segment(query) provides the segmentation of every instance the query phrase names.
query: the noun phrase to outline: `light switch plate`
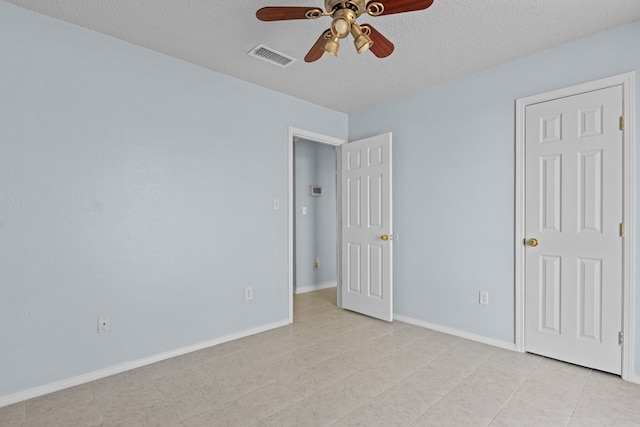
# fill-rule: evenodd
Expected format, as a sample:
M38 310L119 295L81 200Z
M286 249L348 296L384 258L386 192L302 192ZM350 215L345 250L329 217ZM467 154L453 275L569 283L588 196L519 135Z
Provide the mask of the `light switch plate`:
M489 293L486 291L480 291L479 303L483 305L488 305L489 303Z

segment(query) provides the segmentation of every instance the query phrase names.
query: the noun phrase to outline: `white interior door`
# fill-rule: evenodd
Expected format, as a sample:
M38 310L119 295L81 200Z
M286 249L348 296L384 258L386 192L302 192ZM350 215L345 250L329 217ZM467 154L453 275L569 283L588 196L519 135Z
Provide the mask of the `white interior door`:
M341 246L341 303L343 308L388 321L393 320L392 253L392 196L391 192L392 152L392 137L389 133L342 145L341 149Z
M525 230L526 234L525 277L525 350L534 353L617 374L621 373L621 349L617 335L622 329L622 241L620 229L623 215L622 132L619 124L623 103L621 85L527 106L525 118Z

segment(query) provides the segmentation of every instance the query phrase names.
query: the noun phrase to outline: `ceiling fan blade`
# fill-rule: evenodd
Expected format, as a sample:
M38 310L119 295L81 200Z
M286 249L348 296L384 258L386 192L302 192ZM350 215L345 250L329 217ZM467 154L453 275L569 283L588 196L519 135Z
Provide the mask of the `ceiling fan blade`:
M384 10L380 15L386 15L400 13L409 12L426 9L433 4L434 0L384 0L380 1L384 6Z
M321 35L312 47L307 54L304 59L308 63L316 61L322 57L324 53L323 47L327 37L331 33L329 29L324 32Z
M394 44L369 24L364 24L360 26L364 30L366 29L370 38L373 42L373 45L369 49L373 54L379 58L384 58L389 56L394 50Z
M313 11L317 18L319 16L324 12L321 9L314 7L263 7L256 12L256 16L259 20L264 21L294 20L297 19L309 19L306 12Z

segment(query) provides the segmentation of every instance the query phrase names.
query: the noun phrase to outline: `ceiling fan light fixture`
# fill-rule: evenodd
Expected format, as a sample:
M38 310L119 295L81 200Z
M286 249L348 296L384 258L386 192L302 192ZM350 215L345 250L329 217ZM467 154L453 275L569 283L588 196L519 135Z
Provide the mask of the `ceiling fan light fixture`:
M327 39L323 47L323 50L331 54L332 55L337 57L340 45L339 44L339 37L333 35Z
M360 54L368 50L374 43L368 35L363 32L361 28L357 25L353 24L351 29L351 33L354 38L354 45L358 54Z
M338 17L332 21L331 30L332 34L337 37L341 39L347 37L351 29L351 25L346 18Z

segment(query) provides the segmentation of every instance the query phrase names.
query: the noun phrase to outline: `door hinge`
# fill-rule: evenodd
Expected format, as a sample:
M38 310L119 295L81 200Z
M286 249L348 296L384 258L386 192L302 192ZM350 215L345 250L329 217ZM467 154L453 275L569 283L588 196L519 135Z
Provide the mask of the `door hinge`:
M622 331L621 330L618 334L618 343L621 347L624 343L624 336Z
M625 121L624 116L620 116L619 123L620 130L624 130L625 126Z
M624 235L624 223L620 223L619 228L619 233L620 237L623 237Z

